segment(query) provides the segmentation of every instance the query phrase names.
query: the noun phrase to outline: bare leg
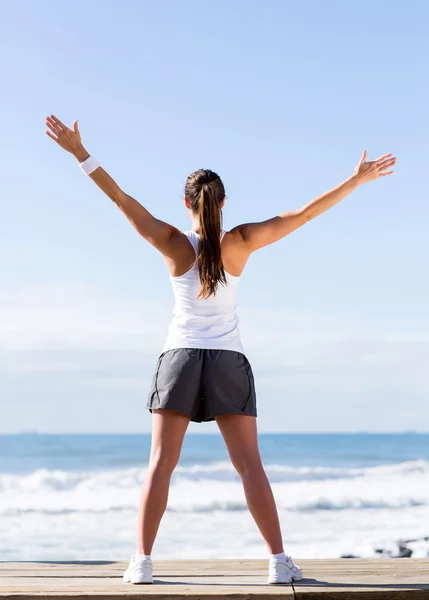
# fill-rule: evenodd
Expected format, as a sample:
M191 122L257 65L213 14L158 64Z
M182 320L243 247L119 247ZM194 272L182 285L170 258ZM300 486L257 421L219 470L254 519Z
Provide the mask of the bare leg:
M142 490L139 517L137 551L147 555L151 555L152 549L161 519L165 511L167 504L171 476L179 459L183 440L190 418L167 409L154 409L152 413L152 441L149 466Z
M225 441L231 460L242 480L246 499L249 509L266 544L270 553L275 554L283 552L283 544L278 515L273 494L261 461L257 440L256 418L251 416L238 414L234 415L225 415L215 418Z

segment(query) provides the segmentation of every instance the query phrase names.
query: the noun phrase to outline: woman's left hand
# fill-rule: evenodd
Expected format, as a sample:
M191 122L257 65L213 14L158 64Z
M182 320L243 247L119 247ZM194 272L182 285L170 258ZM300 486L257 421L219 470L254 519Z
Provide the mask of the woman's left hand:
M46 117L46 124L50 131L47 130L46 133L49 137L58 143L58 145L75 156L78 149L82 147L81 136L78 127L78 121L76 120L73 124L73 130L64 125L60 120L53 115Z
M366 162L367 156L366 149L363 153L361 158L352 175L355 177L359 184L369 182L381 177L389 175L393 173L393 170L387 171L385 170L396 165L396 157L393 157L391 153L384 155L373 161Z

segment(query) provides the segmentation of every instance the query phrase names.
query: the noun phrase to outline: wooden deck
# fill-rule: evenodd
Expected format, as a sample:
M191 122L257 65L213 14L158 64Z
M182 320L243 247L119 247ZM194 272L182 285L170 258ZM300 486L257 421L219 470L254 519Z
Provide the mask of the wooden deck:
M343 599L358 600L429 599L429 559L385 559L367 560L357 559L295 560L303 571L305 579L292 585L266 585L268 560L208 560L164 561L154 559L154 585L132 585L121 582L127 563L123 561L55 562L0 562L0 599L11 598L15 600L35 598L42 599L78 598L82 600L97 598L116 600L133 596L144 596L145 600L210 600L230 598L236 600L261 600L288 599L316 600Z

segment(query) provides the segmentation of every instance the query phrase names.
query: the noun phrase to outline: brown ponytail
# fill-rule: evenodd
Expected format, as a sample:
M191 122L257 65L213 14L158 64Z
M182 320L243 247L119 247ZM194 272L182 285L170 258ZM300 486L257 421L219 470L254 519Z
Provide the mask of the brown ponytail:
M222 216L221 203L225 196L224 186L217 174L209 170L199 170L188 177L185 192L190 201L193 212L199 216L200 232L200 238L198 256L198 266L200 279L202 287L199 296L206 299L215 294L219 284L227 285L226 277L222 261L220 238L222 227Z

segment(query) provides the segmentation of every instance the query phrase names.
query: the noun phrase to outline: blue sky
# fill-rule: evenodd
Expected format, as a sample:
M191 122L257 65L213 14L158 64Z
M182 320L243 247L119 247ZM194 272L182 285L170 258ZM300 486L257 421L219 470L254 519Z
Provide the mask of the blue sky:
M429 85L427 79L429 5L420 0L407 7L403 2L232 1L205 2L135 1L88 3L78 0L72 3L18 1L1 5L0 22L2 89L2 213L0 221L0 333L1 431L150 431L150 416L145 407L148 385L166 334L173 303L167 271L161 256L136 234L114 205L81 173L74 158L57 147L45 134L44 117L52 112L69 125L78 117L84 144L127 191L158 216L186 230L189 226L181 195L187 174L198 168L212 168L222 176L228 192L223 221L227 229L243 221L261 220L300 206L350 175L365 148L371 159L390 151L399 158L395 175L360 188L338 206L281 241L252 256L244 273L239 297L242 338L256 377L260 431L429 431L428 395L429 325L427 159ZM215 424L195 425L189 431L215 431Z

